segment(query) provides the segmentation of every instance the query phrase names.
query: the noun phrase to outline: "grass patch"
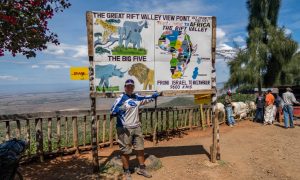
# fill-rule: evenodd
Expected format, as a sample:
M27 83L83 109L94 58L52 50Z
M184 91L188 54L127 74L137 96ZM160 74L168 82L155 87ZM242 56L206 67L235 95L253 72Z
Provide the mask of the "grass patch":
M127 48L123 46L116 46L112 51L112 55L134 55L132 56L137 55L142 56L147 54L147 50L143 48L139 48L139 49L131 47L127 47Z

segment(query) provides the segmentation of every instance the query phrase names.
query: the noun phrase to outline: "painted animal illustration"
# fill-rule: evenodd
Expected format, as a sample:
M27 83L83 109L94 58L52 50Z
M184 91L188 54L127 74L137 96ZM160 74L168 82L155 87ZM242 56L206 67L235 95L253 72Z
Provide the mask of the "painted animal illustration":
M142 40L141 33L143 29L144 28L148 28L148 22L146 21L133 22L131 21L125 21L122 27L120 27L119 32L119 46L122 46L123 44L123 40L125 40L125 47L127 48L130 42L133 46L133 48L140 48L140 47Z
M141 63L137 63L137 64L132 65L128 72L129 75L131 76L135 76L138 80L140 84L143 84L143 90L151 90L153 89L154 81L154 70L149 69L147 66Z
M112 34L117 33L119 28L118 27L111 24L107 22L100 19L96 19L95 22L96 25L99 25L103 27L104 29L104 33L103 31L101 43L104 44L108 43L109 39L109 37L110 39Z
M107 65L95 65L95 77L98 79L100 79L99 86L102 87L106 87L106 88L110 86L109 79L114 76L121 78L123 77L126 72L127 71L123 72L122 73L121 68L117 68L116 65L109 64Z

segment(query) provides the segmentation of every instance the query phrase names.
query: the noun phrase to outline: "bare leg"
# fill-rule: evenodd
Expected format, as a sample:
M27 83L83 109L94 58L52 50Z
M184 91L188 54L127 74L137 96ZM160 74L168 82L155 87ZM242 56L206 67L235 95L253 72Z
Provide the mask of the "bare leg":
M151 178L152 176L146 169L144 162L145 162L144 154L144 150L137 150L137 158L139 162L139 166L140 165L138 172L137 170L137 174L141 175L148 178Z
M122 154L121 157L124 169L129 169L129 155L125 154Z
M144 155L144 150L137 150L137 158L139 162L140 165L144 165L145 160Z

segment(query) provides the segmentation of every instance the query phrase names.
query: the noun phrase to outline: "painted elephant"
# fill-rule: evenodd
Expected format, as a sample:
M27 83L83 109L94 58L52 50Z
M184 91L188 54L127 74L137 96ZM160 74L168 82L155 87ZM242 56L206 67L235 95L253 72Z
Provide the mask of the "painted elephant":
M116 76L122 78L127 71L123 72L122 72L120 67L119 70L116 66L116 65L109 64L107 65L96 65L95 68L95 77L98 79L100 79L99 86L102 87L106 87L106 88L110 86L109 82L109 78Z
M140 34L143 28L148 28L148 22L146 21L133 22L131 21L125 21L122 28L121 26L119 29L119 46L122 46L123 44L124 39L125 41L125 47L127 48L129 43L133 44L133 48L140 48L140 46L142 39L141 34Z

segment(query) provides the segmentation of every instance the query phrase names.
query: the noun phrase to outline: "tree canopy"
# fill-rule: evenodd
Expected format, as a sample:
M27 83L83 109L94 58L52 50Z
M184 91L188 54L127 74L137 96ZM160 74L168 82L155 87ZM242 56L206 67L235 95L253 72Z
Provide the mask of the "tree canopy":
M37 56L35 52L43 50L47 48L47 43L54 43L55 45L59 45L58 36L54 33L48 28L48 21L53 17L55 13L64 11L65 9L70 7L71 4L66 0L0 0L1 4L0 5L0 56L4 56L4 52L7 51L11 53L14 57L18 52L24 55L28 58Z
M267 87L291 82L290 78L295 70L294 68L290 67L289 63L294 63L299 59L295 57L297 52L298 44L292 39L291 35L286 35L284 27L277 27L278 12L280 8L281 0L248 0L247 5L249 13L249 21L247 29L248 31L247 48L238 52L236 58L228 64L230 69L230 78L226 85L226 86L233 87L239 86L258 87L260 91L262 87Z

